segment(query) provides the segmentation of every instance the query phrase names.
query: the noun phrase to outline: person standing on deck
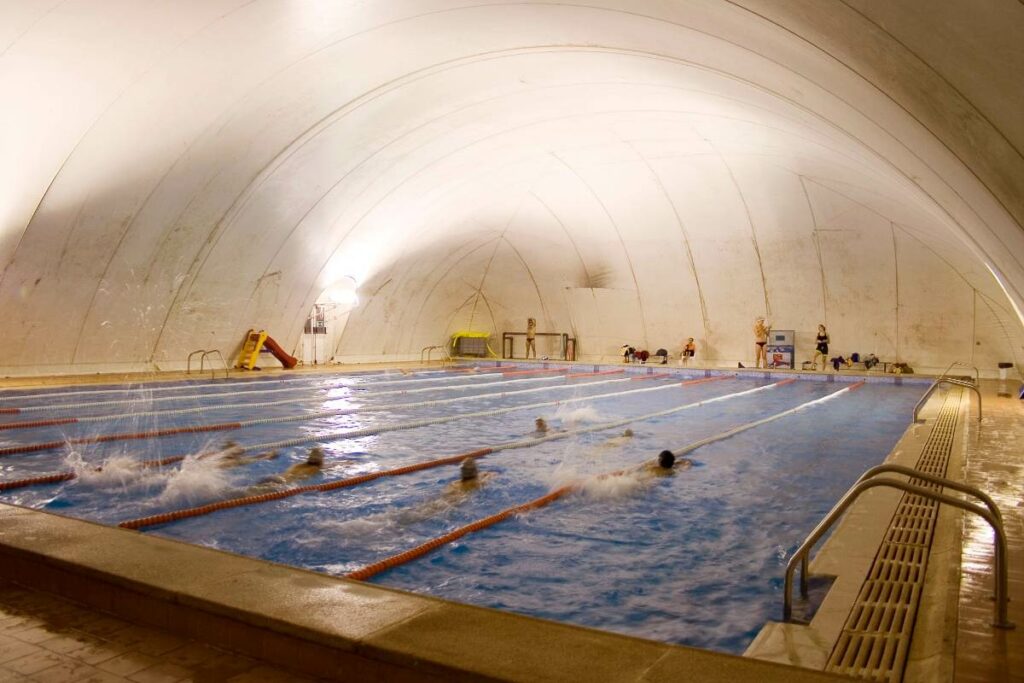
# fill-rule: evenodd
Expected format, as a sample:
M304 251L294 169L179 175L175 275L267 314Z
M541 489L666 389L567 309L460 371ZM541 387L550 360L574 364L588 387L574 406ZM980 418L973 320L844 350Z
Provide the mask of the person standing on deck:
M755 321L754 327L755 341L755 350L756 356L755 367L760 368L763 362L763 367L768 368L765 349L767 342L771 324L767 322L764 317L760 316Z
M531 317L527 321L526 344L526 358L529 358L532 350L534 359L536 356L535 340L537 323L535 319Z
M823 372L826 368L828 360L828 347L830 339L824 324L819 324L816 339L816 348L812 363L813 369L817 369L817 362L820 355L821 358L821 368Z

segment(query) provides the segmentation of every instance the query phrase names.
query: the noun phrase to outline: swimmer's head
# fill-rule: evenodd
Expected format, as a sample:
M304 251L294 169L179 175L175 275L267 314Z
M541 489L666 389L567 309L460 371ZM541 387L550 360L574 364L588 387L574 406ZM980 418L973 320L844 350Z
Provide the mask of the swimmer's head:
M467 458L461 462L460 469L460 473L462 481L468 481L476 479L478 475L478 467L474 458Z
M231 449L238 446L237 442L233 440L226 440L223 444L222 448L226 450Z
M628 428L623 431L622 436L625 437L634 437L634 431Z
M675 462L675 456L670 450L663 450L658 457L658 466L664 469L671 469Z
M313 447L310 452L307 460L307 464L321 467L324 462L324 452L322 448L318 447Z
M541 432L548 432L548 426L545 419L541 417L537 417L535 421L535 427L536 431Z

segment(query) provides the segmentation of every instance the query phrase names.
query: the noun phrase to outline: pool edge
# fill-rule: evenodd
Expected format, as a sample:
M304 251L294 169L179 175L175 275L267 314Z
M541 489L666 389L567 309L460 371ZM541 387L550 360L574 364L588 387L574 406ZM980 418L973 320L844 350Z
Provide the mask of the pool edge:
M799 681L836 680L834 676L727 654L666 644L482 608L365 584L179 542L0 503L0 578L62 597L134 622L191 638L310 675L331 678L345 676L365 680L659 680L684 674L709 681L745 679Z

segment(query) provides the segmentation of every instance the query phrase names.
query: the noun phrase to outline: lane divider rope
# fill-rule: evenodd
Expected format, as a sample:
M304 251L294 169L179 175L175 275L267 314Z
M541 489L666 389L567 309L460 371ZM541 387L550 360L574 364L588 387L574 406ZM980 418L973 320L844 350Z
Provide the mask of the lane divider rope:
M476 521L428 541L408 550L391 556L346 574L346 578L363 581L385 571L411 562L439 548L471 533L488 528L519 514L542 507L579 489L580 484L571 484L559 488L541 497L520 505L508 508L488 517ZM808 402L764 419L753 422L692 444L676 453L677 456L691 452L702 446L734 435L741 432L793 414L796 412L832 399L844 393L853 391L863 386L864 382L860 382L825 397ZM622 474L627 470L619 470L597 476L602 479Z
M544 436L508 442L460 454L375 472L363 474L348 478L320 484L289 488L269 494L261 494L236 498L187 509L178 510L126 521L118 525L124 528L137 529L208 514L224 509L246 506L280 499L312 491L328 491L353 486L389 476L395 476L460 462L467 458L481 458L487 455L508 450L527 448L546 442L583 434L616 428L636 422L661 417L717 402L749 395L788 384L796 380L785 380L773 384L711 398L647 414L550 434ZM276 444L261 444L246 447L246 450L262 450L270 448ZM694 380L694 384L701 383L706 380Z
M146 400L147 404L190 400L197 401L207 399L257 394L264 395L272 394L330 390L343 388L361 389L361 385L333 384L324 384L319 386L288 387L279 389L255 390L208 393L154 398ZM55 412L66 412L70 409L77 409L119 405L130 406L139 404L139 399L114 400L30 406L10 409L11 413L20 413L40 411ZM281 402L306 402L316 400L332 400L331 397L312 397L308 396ZM550 370L540 370L509 373L511 375L550 373ZM452 385L453 389L470 388L483 385L475 384L473 385ZM476 377L489 378L506 373L487 373ZM392 392L367 392L377 395L383 395L391 393L401 393L401 390ZM425 388L424 391L448 389L446 386L436 388ZM220 408L216 405L199 408L211 409ZM511 382L520 380L508 380Z
M166 437L194 432L220 431L247 428L259 425L301 421L358 413L388 411L398 409L430 407L483 398L504 397L521 394L629 381L625 378L587 383L583 385L562 385L484 394L400 404L324 410L289 416L279 416L241 421L169 428L146 431L71 438L62 440L0 448L0 457L17 454L37 452L56 449L69 444L82 444ZM564 399L521 406L508 407L416 421L409 423L362 430L357 436L362 436L443 423L458 419L496 415L510 412L591 399L598 399L632 393L662 390L676 386L672 384L620 392ZM172 411L163 411L164 415L182 414L195 411L194 407ZM84 422L88 418L76 418L76 422ZM264 407L257 404L248 404L254 407ZM281 442L282 447L291 442Z
M23 389L27 393L15 395L0 395L0 402L41 398L48 399L59 397L90 395L90 396L142 392L152 393L156 392L177 391L207 387L216 387L248 385L277 384L293 382L307 383L329 378L342 379L354 376L388 376L388 373L377 371L348 372L343 375L332 375L325 373L276 379L256 378L237 381L197 382L167 386L165 382L142 383L139 387L129 388L85 390L58 392L40 392L36 389ZM464 373L444 371L422 371L409 373L411 376L445 374L449 377L422 379L403 379L396 382L415 382L444 381L456 377L461 377ZM487 372L477 371L481 374L493 374L515 366L504 366L500 368L487 368ZM388 384L388 381L367 383L370 384ZM10 409L0 408L0 414ZM185 379L179 381L188 382L191 380Z
M346 574L346 578L364 581L384 571L413 561L431 552L468 534L488 528L519 514L543 507L575 490L574 486L564 486L529 502L508 508L490 516L468 524L413 548Z
M44 475L24 479L4 481L0 482L0 491L4 491L36 485L62 482L77 479L79 474L72 470ZM155 460L146 460L140 461L139 466L145 468L157 468L185 460L188 456L178 455Z
M737 434L788 416L812 406L818 405L838 397L846 393L854 391L864 385L864 380L820 398L812 400L795 407L771 416L739 426L724 432L681 447L672 452L678 457L689 453L705 445L732 437Z
M137 419L142 417L179 415L240 408L247 409L260 409L300 403L338 401L356 397L341 396L335 397L304 397L271 401L230 403L183 408L136 412L125 414L112 414L93 416L79 416L38 420L0 423L0 431L51 426L67 424L76 424L123 420L127 418ZM373 396L453 390L490 386L543 381L561 380L565 378L585 377L590 375L567 375L562 377L524 378L466 386L457 385L411 390L399 390L379 392L367 392L357 398ZM362 410L372 410L374 406L366 406ZM465 397L459 400L469 400L473 397ZM485 397L492 394L478 394Z

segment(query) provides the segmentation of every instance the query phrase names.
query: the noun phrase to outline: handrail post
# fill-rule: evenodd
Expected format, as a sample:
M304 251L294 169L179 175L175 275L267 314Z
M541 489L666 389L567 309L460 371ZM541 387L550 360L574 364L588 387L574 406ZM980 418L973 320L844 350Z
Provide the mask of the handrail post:
M1007 546L1001 518L994 515L986 508L925 488L890 478L871 478L857 483L849 489L826 516L812 531L788 561L784 581L784 621L792 621L792 582L797 560L800 559L802 567L807 567L806 557L814 545L820 538L863 492L876 487L887 486L953 506L979 515L992 527L995 537L995 620L993 624L996 628L1011 629L1015 627L1007 618L1008 591Z
M949 372L954 366L958 366L973 369L975 374L975 382L976 384L980 382L980 372L977 367L961 361L953 361L947 367L940 376L940 379L947 376Z
M855 484L865 481L878 474L893 472L922 480L971 495L982 501L995 518L1002 522L1002 516L994 500L979 488L934 475L909 467L900 465L883 463L867 470L859 477Z
M980 423L982 419L982 397L979 388L974 384L951 378L945 377L941 377L936 379L915 406L913 413L913 419L915 423L925 422L918 417L921 409L929 396L937 389L940 384L948 384L969 389L975 392L978 402L978 415L977 419Z
M187 374L191 374L191 366L192 358L197 354L205 354L206 350L200 349L192 352L188 355L187 360Z
M200 372L203 372L205 365L205 358L215 355L220 358L225 374L226 379L229 375L229 374L225 359L218 348L202 352L201 361ZM211 379L216 379L216 371L211 358Z

